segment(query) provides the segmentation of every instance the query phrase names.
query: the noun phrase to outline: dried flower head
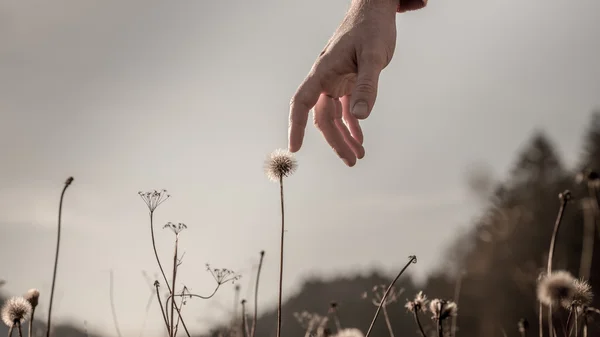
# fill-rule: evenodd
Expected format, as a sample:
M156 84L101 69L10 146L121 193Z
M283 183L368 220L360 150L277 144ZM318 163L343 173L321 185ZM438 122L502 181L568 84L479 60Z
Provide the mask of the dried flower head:
M563 303L563 305L568 304L567 309L570 309L574 307L579 307L579 308L590 305L592 301L593 297L593 293L589 284L584 280L580 279L576 279L574 285L575 291L572 298L571 303L567 303Z
M440 321L453 316L456 316L458 308L455 302L443 300L444 299L435 299L430 302L430 310L433 315L432 319L436 320L440 320Z
M25 299L31 304L32 308L33 308L37 307L40 293L38 289L32 288L34 289L30 289L24 296Z
M428 301L427 296L423 294L423 291L419 291L415 297L413 301L407 301L407 302L405 306L408 310L412 312L416 312L420 310L424 312L428 311L427 310L427 305Z
M289 176L294 173L297 168L297 162L292 153L287 150L282 149L278 149L271 153L267 160L265 164L265 169L267 177L271 180L275 182L280 182L284 178Z
M21 297L12 297L5 302L1 310L1 314L3 322L8 326L11 327L17 322L20 324L24 322L29 316L33 310L31 305L25 298Z
M224 268L211 268L209 264L206 264L206 268L211 274L215 280L219 285L229 282L234 282L240 279L242 275L237 275L234 271Z
M572 305L577 288L577 280L569 272L562 270L552 272L550 275L544 275L539 279L537 287L537 296L539 301L543 304L549 306L556 306L561 305L568 307Z
M146 204L152 213L156 208L171 196L166 192L168 191L164 189L159 191L155 190L150 191L146 192L138 192L138 194Z
M187 229L187 226L183 223L177 223L177 224L170 222L169 222L163 226L163 229L170 229L177 235L185 229Z
M364 335L361 330L354 328L346 328L341 330L335 335L333 336L337 337L364 337Z
M371 301L374 306L379 306L387 289L388 285L382 284L373 287L371 291L372 293ZM398 296L404 292L404 289L396 290L396 288L392 287L389 292L383 304L385 306L387 306L398 301ZM368 297L367 292L365 292L362 296L363 299L366 299Z
M566 190L561 193L559 193L559 199L561 202L565 202L565 203L571 200L572 196L571 192L568 190Z

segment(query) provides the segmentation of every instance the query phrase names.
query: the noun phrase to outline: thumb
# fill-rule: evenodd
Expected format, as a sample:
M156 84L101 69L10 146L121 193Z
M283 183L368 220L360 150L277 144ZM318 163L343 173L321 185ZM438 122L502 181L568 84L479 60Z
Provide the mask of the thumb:
M364 119L369 116L376 100L379 76L382 69L377 66L375 62L364 62L359 65L357 78L355 87L353 91L350 104L351 108L351 113L358 119Z

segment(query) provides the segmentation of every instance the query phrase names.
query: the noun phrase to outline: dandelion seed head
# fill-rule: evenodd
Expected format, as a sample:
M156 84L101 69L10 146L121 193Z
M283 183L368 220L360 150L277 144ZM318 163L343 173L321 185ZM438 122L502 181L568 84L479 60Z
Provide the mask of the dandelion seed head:
M38 304L39 297L40 293L38 289L32 288L34 289L30 289L24 296L25 299L31 304L32 308L35 308Z
M573 297L570 303L563 303L563 305L568 304L566 309L570 309L574 307L580 307L589 306L591 303L593 298L593 294L591 286L584 280L580 279L576 279L574 286L575 290L573 294Z
M267 176L271 181L278 182L282 179L289 176L294 173L297 168L297 162L293 154L287 150L281 149L277 149L270 154L265 164L265 171Z
M31 305L25 298L21 297L12 297L6 301L2 307L1 312L2 320L8 327L12 327L16 322L23 323L28 317L31 313L33 309Z
M449 317L455 316L457 315L458 307L456 303L452 301L448 301L441 299L435 299L430 302L429 308L432 314L433 314L432 319L437 320L443 320Z
M537 287L537 297L540 302L546 306L570 305L573 301L576 291L576 283L577 281L569 272L562 270L552 272L550 275L544 275L539 279Z
M364 337L364 335L361 330L360 330L356 328L346 328L341 330L335 335L333 336L337 337Z

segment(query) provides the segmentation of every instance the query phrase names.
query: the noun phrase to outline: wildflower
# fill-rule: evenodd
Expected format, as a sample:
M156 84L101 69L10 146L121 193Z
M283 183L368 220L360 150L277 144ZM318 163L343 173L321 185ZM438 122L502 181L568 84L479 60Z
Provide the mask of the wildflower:
M455 302L440 299L435 299L430 302L430 308L429 308L433 315L432 318L436 320L441 321L449 317L456 316L458 308Z
M138 194L147 205L151 213L161 204L171 196L166 192L168 191L164 189L159 191L155 190L147 192L138 192Z
M333 336L337 337L364 337L364 335L361 330L360 330L356 328L346 328L341 330L335 335Z
M21 297L12 297L6 301L1 310L1 314L3 322L9 327L11 327L16 323L22 324L28 317L33 310L32 306L25 298Z
M415 312L420 310L424 312L428 311L426 306L428 301L427 296L423 294L423 291L419 291L415 297L413 301L407 301L406 305L405 306L409 311L414 312Z
M224 268L211 268L209 264L206 264L206 268L211 274L215 280L219 285L226 283L230 281L234 282L241 278L241 276L240 275L236 275L234 271Z
M265 169L267 177L274 182L279 182L284 178L289 176L294 173L297 168L297 162L292 153L286 150L278 149L271 153L265 164Z
M577 292L579 291L578 300L584 300L592 293L588 290L586 293L584 284L579 285L577 280L569 272L562 270L552 272L550 275L543 275L538 282L537 291L538 300L543 304L549 306L555 306L562 305L568 308L573 304Z
M183 223L173 224L175 223L169 222L163 226L163 229L169 228L170 229L177 235L185 229L187 229L187 226Z
M576 278L574 286L575 290L571 303L563 303L563 305L567 304L569 305L565 307L568 309L575 307L581 307L588 306L592 303L593 294L590 286L585 280L577 279Z
M37 307L40 293L39 290L34 288L35 289L30 289L24 296L25 299L31 304L32 308L33 308Z

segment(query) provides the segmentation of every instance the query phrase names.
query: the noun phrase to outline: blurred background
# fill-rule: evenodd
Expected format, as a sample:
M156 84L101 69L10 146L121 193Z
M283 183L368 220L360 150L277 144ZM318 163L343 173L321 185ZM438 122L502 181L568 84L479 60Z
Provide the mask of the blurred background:
M62 241L53 314L57 336L163 336L164 331L152 284L158 276L150 239L148 211L137 191L167 188L172 197L156 210L157 248L167 265L173 250L173 233L159 229L168 221L187 223L188 229L181 234L180 251L185 254L177 286L201 294L211 293L215 283L204 267L230 268L240 274L238 298L233 284L224 285L212 300L189 300L183 311L194 337L213 333L239 315L238 299L246 298L252 306L252 290L260 250L267 251L261 279L257 336L274 336L279 238L278 187L263 176L263 161L273 149L287 145L288 101L348 9L349 0L258 1L73 1L31 2L0 0L0 239L0 294L4 299L36 287L42 292L36 317L46 319L56 238L57 205L63 182L70 175L76 177L65 198ZM584 238L600 238L597 215L585 182L577 184L575 176L585 169L600 169L600 2L593 0L542 3L517 1L431 0L426 9L397 16L398 40L395 58L382 74L377 102L372 115L364 123L366 157L353 168L346 168L309 124L303 149L298 153L299 171L286 181L286 251L283 328L285 335L305 334L292 313L305 310L326 315L330 301L338 301L342 325L366 330L376 307L361 295L376 285L389 282L412 254L419 258L398 283L399 301L388 308L396 335L417 336L413 319L403 307L405 298L412 298L417 291L459 301L458 336L517 336L517 320L528 318L534 335L537 329L536 278L544 268L550 239L559 204L558 194L567 188L573 192L559 237L554 265L579 276ZM589 280L596 290L600 284L600 249L595 244ZM378 320L373 336L388 335L383 319Z

